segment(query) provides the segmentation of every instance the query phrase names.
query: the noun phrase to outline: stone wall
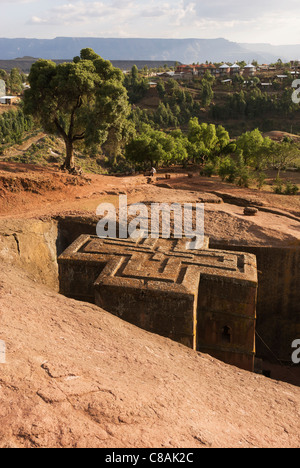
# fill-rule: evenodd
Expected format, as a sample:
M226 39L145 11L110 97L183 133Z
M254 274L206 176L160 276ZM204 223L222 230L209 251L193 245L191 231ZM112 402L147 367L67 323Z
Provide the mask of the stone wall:
M257 327L257 332L264 342L257 340L257 354L261 357L267 359L274 359L275 355L279 360L291 362L291 345L294 340L300 338L300 248L269 247L230 246L219 243L214 243L214 248L226 249L231 251L240 250L253 254L257 257L258 278ZM272 351L272 353L267 349L266 344Z

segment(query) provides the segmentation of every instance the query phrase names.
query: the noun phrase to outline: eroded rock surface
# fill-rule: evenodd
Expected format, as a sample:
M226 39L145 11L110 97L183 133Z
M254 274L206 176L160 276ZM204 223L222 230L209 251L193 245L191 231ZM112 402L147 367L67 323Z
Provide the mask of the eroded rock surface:
M92 305L65 298L42 286L37 286L23 272L3 263L0 273L0 339L6 341L6 364L0 364L0 447L297 447L300 443L300 388L270 380L226 365L206 355L202 355L172 341L143 331Z

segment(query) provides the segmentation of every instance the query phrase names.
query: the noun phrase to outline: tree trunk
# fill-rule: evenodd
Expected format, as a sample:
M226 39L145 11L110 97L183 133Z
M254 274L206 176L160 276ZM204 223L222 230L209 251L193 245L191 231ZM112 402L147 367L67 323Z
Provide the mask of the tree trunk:
M277 179L280 179L281 171L281 167L279 167L278 170L277 175Z
M73 141L71 140L67 140L65 141L66 147L66 158L63 166L64 168L69 170L74 168L75 166L74 150L73 145Z

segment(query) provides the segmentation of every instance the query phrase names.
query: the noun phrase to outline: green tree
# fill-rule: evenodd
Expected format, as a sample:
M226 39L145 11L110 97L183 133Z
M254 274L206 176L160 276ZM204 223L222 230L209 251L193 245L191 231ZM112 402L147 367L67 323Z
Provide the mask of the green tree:
M215 83L215 77L207 70L204 75L203 79L212 85Z
M128 143L125 151L126 157L136 165L140 165L144 167L162 164L167 165L185 162L188 158L189 141L180 130L175 130L168 134L162 131L155 130L148 125L143 125L139 134Z
M128 143L125 150L125 154L127 158L135 164L142 165L145 167L149 164L152 166L161 162L165 159L167 159L167 154L166 152L169 148L166 147L166 134L163 132L152 130L151 127L146 125L143 131Z
M245 79L244 78L244 77L239 74L235 74L233 78L233 85L236 85L234 86L239 87L243 85Z
M226 147L227 149L230 143L230 138L229 134L223 126L219 125L216 130L216 134L218 139L218 151L221 152L225 150Z
M254 87L256 87L261 83L260 79L256 76L252 78L252 83Z
M108 139L111 127L121 128L130 111L126 89L123 85L123 72L113 67L109 61L104 60L91 49L82 49L80 57L75 58L73 62L56 65L53 61L40 60L33 64L29 77L30 89L25 92L25 111L34 116L45 130L51 134L58 134L63 138L66 148L66 156L64 168L71 170L75 167L74 147L78 142L82 142L88 147L95 144L104 144Z
M234 183L237 177L238 172L238 168L236 162L229 156L225 157L220 163L219 170L218 172L222 180L230 183Z
M22 92L23 88L23 81L19 69L15 68L13 68L10 73L7 80L7 84L12 94L19 94Z
M135 85L139 80L139 71L137 66L135 64L132 68L131 73L132 84Z
M148 77L149 73L149 70L147 65L144 66L142 71L145 76Z
M7 72L5 70L1 69L0 70L0 79L6 81L7 79Z
M23 109L19 107L17 111L10 111L3 113L0 117L0 144L8 144L21 143L24 133L32 130L33 126L33 120L31 116L24 116Z
M162 80L159 80L157 84L157 91L159 95L160 98L163 99L165 97L166 91L164 83Z
M256 129L251 132L247 132L243 134L238 138L236 142L238 152L245 158L245 163L254 166L258 169L262 169L267 157L272 146L272 141L268 138L264 138L260 131Z
M214 97L214 93L210 82L204 79L202 83L201 99L203 107L208 107L211 103Z
M230 138L228 132L221 126L216 127L214 124L201 123L200 125L197 118L192 118L189 123L188 130L188 138L189 142L193 145L194 149L194 159L200 159L203 163L208 157L213 157L221 152L228 146L230 142Z
M146 94L149 88L149 83L147 78L143 76L140 76L139 71L136 65L134 65L130 73L125 76L124 85L128 92L130 102L133 104L141 100Z
M299 145L292 141L287 140L279 143L275 143L272 147L272 164L277 170L277 178L280 178L281 171L285 169L290 165L292 165L298 158L299 160L300 152Z

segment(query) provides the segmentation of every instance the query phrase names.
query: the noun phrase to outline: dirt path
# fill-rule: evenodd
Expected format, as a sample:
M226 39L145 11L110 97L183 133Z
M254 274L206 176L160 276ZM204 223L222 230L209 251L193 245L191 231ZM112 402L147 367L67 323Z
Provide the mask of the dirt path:
M18 156L29 149L33 144L36 144L42 139L46 136L46 134L41 132L37 135L30 138L22 143L22 145L17 145L7 149L4 155L0 157L0 161L2 158L2 160L8 157L11 157Z

